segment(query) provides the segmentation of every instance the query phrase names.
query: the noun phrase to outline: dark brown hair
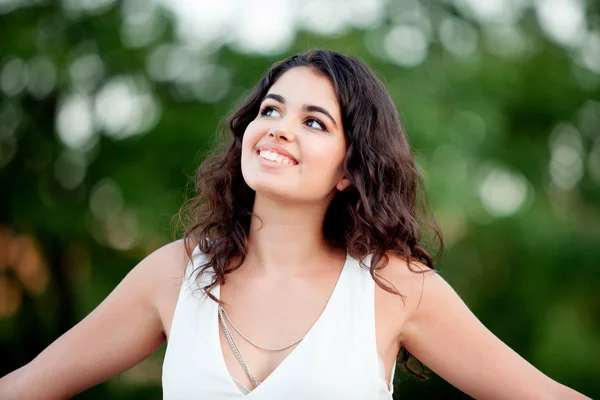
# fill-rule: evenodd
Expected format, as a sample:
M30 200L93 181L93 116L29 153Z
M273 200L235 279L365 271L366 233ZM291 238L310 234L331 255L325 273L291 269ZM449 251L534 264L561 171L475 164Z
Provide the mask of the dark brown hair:
M411 260L417 260L434 269L433 259L421 243L421 225L427 198L420 190L421 179L394 104L385 88L363 62L356 58L327 50L316 50L303 54L297 54L273 65L229 120L230 143L224 151L206 158L196 175L196 195L184 205L179 214L187 221L184 237L189 257L197 244L208 261L199 268L201 273L209 268L214 274L213 282L202 289L214 300L219 301L208 291L225 282L225 276L241 266L247 254L247 241L255 194L242 178L241 165L242 138L247 127L258 115L261 102L270 88L282 74L294 67L307 66L329 78L336 92L341 111L343 128L348 143L343 173L351 183L350 189L336 194L326 213L323 228L326 239L333 245L361 261L361 266L369 269L374 281L386 291L402 296L389 282L385 284L376 272L388 264L387 250L395 252L407 260L412 272L422 272L412 268ZM398 362L402 362L405 368L419 377L424 376L407 365L411 355L402 346ZM433 221L430 225L439 241L439 255L443 246L441 234ZM363 261L370 254L374 255L368 267Z

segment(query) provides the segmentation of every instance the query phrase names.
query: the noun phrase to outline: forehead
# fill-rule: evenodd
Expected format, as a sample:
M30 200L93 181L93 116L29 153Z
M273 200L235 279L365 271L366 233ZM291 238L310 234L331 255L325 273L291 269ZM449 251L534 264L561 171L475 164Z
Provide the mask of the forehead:
M307 104L320 106L326 108L338 120L341 112L335 91L328 77L308 67L295 67L283 73L267 92L279 94L285 98L286 102L293 103L301 106Z

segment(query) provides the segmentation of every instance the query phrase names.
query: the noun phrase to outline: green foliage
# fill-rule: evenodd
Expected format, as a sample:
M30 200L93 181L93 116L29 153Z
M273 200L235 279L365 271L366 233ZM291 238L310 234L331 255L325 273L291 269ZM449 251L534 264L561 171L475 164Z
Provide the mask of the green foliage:
M0 288L6 288L0 324L0 376L24 364L93 309L141 258L171 238L171 219L192 189L189 181L202 158L214 145L222 121L274 60L315 47L331 48L362 58L379 74L396 103L427 185L432 206L449 246L437 267L486 326L512 348L549 376L592 397L600 395L600 298L597 294L600 272L600 71L583 62L577 46L556 44L541 32L533 9L527 8L512 28L520 34L500 41L495 24L482 22L446 2L444 8L431 1L422 3L431 25L426 58L415 66L406 66L407 49L394 51L387 33L402 22L399 2L391 4L385 17L366 30L350 28L328 37L301 30L285 53L265 55L243 53L235 46L184 47L177 37L174 16L159 9L153 26L161 28L155 39L138 46L124 44L126 2L92 12L69 10L71 2L26 2L7 2L0 14L0 237L0 252L7 252L16 235L35 238L44 261L37 264L41 271L47 267L48 280L34 280L43 290L30 289L12 269L9 257L0 255ZM160 398L160 352L129 372L82 394L79 398ZM436 376L422 384L405 373L397 373L395 398L462 398L466 397ZM437 30L450 15L477 38L473 51L451 50ZM588 30L598 32L598 9L588 3ZM131 103L110 102L130 94ZM160 50L170 51L171 65ZM16 311L9 311L12 300L18 301Z

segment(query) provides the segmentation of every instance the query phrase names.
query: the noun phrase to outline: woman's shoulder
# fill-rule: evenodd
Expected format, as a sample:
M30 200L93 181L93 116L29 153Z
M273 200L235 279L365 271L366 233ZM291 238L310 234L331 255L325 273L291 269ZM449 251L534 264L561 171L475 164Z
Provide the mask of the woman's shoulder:
M127 292L138 293L144 293L148 299L142 299L154 301L154 295L162 291L162 288L167 288L171 286L180 286L183 277L189 260L183 240L178 240L167 244L153 251L142 259L135 267L131 269L120 285L125 285Z
M147 281L152 287L150 298L149 300L158 313L162 322L165 334L168 336L168 334L183 280L192 255L197 251L188 243L187 249L185 240L176 240L165 245L157 249L145 257L134 269L139 269L138 277Z
M378 286L380 291L385 293L382 297L386 299L386 303L393 308L397 309L399 307L406 310L410 313L416 309L423 295L432 280L440 279L437 272L419 260L413 259L408 260L405 256L399 254L393 251L387 251L384 258L375 272L376 277L382 280L385 285L398 293L390 293Z
M419 261L413 259L409 260L405 257L393 251L385 252L386 257L380 261L375 272L376 280L393 291L391 292L385 289L378 284L375 285L375 301L377 321L381 321L378 326L378 331L389 332L389 336L399 340L405 328L407 321L411 320L419 307L419 303L422 299L424 293L431 285L431 281L437 274L434 269Z
M180 239L166 244L155 250L142 259L139 264L134 268L143 270L147 278L158 283L165 282L165 279L169 280L173 279L181 281L187 265L189 261L189 257L184 240Z

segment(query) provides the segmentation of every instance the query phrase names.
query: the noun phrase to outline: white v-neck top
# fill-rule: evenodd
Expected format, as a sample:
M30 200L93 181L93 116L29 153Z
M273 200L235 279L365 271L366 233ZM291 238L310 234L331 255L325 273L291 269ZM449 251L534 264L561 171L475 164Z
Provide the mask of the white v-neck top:
M242 393L228 372L221 348L219 330L218 305L204 294L200 288L210 282L212 278L207 272L198 283L194 270L205 262L205 257L196 249L193 254L193 261L188 264L174 314L164 361L162 379L164 400L220 400L239 399L334 400L392 400L394 368L389 385L385 380L385 371L376 347L374 297L376 285L366 268L361 268L358 261L348 255L336 285L323 312L302 341L260 385L247 394ZM219 299L219 286L211 292Z

